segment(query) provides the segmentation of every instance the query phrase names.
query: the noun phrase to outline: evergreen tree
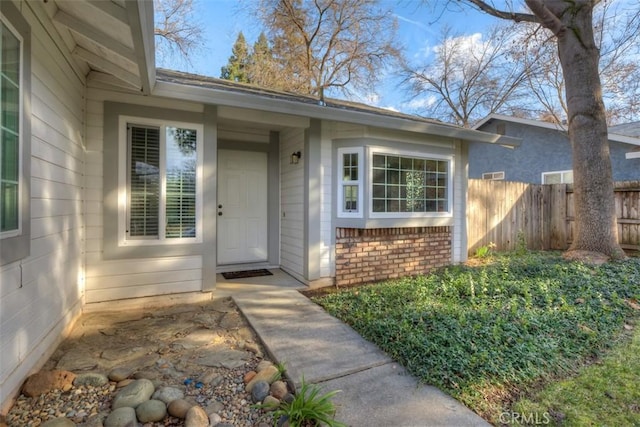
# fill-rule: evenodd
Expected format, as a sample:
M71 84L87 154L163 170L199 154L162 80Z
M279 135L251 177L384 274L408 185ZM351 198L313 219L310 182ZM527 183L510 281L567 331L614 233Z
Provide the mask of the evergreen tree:
M221 68L221 73L220 77L223 79L235 81L235 82L248 83L249 79L247 71L247 67L250 61L250 55L246 40L242 32L239 32L237 39L232 48L232 54L229 58L227 65Z
M275 89L282 89L273 83L278 80L274 77L277 75L277 65L274 59L273 51L265 34L261 32L256 42L254 43L252 52L250 56L248 71L248 77L249 83L263 87L269 87Z

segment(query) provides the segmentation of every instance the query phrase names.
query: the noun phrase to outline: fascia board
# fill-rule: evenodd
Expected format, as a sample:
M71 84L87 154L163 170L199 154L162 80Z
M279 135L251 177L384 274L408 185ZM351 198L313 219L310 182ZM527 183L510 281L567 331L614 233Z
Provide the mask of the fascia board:
M150 95L155 84L155 53L154 30L154 10L152 1L138 0L126 0L126 8L129 19L130 27L140 75L142 93L146 95Z

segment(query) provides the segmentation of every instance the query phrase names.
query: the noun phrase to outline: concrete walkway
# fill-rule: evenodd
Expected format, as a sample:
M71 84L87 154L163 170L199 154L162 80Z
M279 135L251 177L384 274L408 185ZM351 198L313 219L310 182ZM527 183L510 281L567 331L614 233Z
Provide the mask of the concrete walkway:
M463 405L434 387L421 385L399 365L395 363L375 345L365 340L351 328L328 314L297 291L305 286L290 280L279 270L280 282L278 287L278 277L270 277L271 284L255 279L238 283L219 281L215 294L232 296L241 311L259 336L271 357L278 362L285 364L289 378L298 386L304 376L304 382L318 384L325 391L341 390L333 399L337 408L336 419L350 426L384 427L397 426L488 426L485 421Z

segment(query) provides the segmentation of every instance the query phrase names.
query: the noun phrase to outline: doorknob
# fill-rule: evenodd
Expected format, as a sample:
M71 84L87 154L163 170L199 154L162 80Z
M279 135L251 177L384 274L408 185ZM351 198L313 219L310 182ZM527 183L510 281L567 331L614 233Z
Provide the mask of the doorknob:
M218 212L218 216L222 216L224 214L222 212Z
M218 207L220 209L222 209L223 205L221 204L219 204Z

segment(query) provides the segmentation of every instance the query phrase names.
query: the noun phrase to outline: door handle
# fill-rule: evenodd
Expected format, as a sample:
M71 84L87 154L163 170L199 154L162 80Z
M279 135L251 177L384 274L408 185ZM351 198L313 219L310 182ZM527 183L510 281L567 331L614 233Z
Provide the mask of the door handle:
M218 207L220 209L222 209L223 205L221 204L219 204Z
M224 214L222 212L218 212L218 216L222 216Z

